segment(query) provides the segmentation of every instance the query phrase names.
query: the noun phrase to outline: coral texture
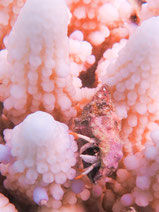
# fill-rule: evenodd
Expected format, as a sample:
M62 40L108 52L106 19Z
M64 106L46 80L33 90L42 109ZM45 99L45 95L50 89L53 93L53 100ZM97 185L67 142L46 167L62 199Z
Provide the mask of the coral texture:
M39 109L44 109L47 111L52 112L56 108L65 114L66 116L70 113L75 113L72 107L72 96L75 95L75 90L72 83L69 66L69 46L67 34L67 27L69 20L69 12L63 0L57 1L52 4L52 0L47 0L47 2L34 0L34 1L29 0L22 9L17 21L6 41L6 50L1 52L1 57L3 57L3 61L5 61L4 57L6 57L6 61L3 67L3 73L1 75L1 80L3 83L1 90L1 99L4 100L4 109L13 117L19 117L14 122L20 122L28 113L36 111ZM8 73L7 82L5 78L2 77ZM63 15L61 18L61 12Z
M18 212L13 204L9 203L9 201L7 197L5 197L1 192L0 194L0 211L3 212Z
M18 15L19 15L20 10L24 4L26 0L2 0L0 3L0 49L4 48L4 44L3 39L4 41L5 36L7 36L11 30L16 20Z
M56 209L40 208L38 211L39 212L86 212L86 211L82 205L78 204L75 205L73 205L62 207L59 209L58 210Z
M123 21L128 19L130 16L133 9L128 1L123 0L117 1L111 0L113 1L97 0L99 1L93 0L94 1L86 0L76 1L70 0L66 0L67 3L68 1L68 5L73 16L70 23L69 27L69 31L72 32L77 29L81 31L83 34L85 39L87 40L93 45L97 46L104 42L106 38L110 36L110 31L115 28L120 28L119 30L123 35L128 34L128 30L124 26ZM124 7L122 7L122 4L124 4Z
M41 205L52 204L54 208L62 206L60 200L61 200L65 192L62 186L66 181L74 178L76 174L76 170L72 168L76 163L76 157L75 153L77 150L77 146L72 136L68 134L68 128L65 124L55 121L51 115L40 111L30 115L21 123L12 129L8 129L4 131L6 143L5 147L2 143L0 147L1 156L0 160L1 160L0 170L2 175L6 176L4 183L5 188L13 191L17 191L30 200L34 200L37 204Z
M146 140L147 132L153 128L153 125L157 124L158 118L158 112L159 105L158 98L158 94L157 90L159 86L158 80L158 55L159 51L158 44L158 40L159 30L158 26L159 20L158 18L153 18L144 22L136 31L131 37L123 49L120 51L119 56L114 64L111 64L108 68L105 77L103 77L103 81L108 83L111 91L114 102L115 103L118 116L123 120L122 127L122 131L121 135L126 145L125 144L126 151L130 152L134 149L139 150L144 148L144 144Z
M159 73L159 17L153 17L159 15L159 0L148 0L147 4L144 0L4 0L0 0L0 155L0 194L0 211L38 212L74 211L93 212L159 212L159 167ZM7 197L15 204L16 208L10 204Z

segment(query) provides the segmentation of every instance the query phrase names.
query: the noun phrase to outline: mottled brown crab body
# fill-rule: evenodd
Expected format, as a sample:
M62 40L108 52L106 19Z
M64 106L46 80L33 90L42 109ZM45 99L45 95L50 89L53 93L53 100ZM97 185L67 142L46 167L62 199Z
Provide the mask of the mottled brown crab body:
M82 154L87 155L93 155L98 157L98 161L101 161L97 165L87 176L94 182L102 176L109 176L115 171L122 156L122 144L119 136L120 128L120 122L116 114L114 106L112 102L110 93L107 85L103 85L93 98L90 103L85 106L80 116L72 120L71 125L71 129L75 132L89 137L94 139L95 143L87 146L89 148L83 148L83 145L85 145L86 141L80 138L78 140L79 148L84 150L82 150ZM84 168L88 167L91 165L83 160L82 160Z

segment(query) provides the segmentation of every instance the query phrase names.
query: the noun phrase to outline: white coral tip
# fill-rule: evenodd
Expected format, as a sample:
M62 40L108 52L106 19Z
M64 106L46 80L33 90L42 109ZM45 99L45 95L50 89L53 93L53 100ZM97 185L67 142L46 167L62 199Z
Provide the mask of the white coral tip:
M0 145L0 162L4 163L5 164L9 163L11 159L11 155L9 147L5 145L1 144Z
M38 187L34 189L33 196L34 202L38 204L39 205L46 205L48 200L48 195L45 189L41 187Z

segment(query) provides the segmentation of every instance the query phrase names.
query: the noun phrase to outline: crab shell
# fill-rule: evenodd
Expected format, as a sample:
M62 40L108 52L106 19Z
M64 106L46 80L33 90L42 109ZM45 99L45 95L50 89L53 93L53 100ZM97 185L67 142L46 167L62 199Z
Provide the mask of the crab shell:
M120 133L121 125L120 121L116 115L115 108L111 99L111 95L108 87L105 83L97 92L93 98L83 109L82 114L71 120L70 128L75 132L95 139L96 143L94 145L99 147L100 151L101 165L99 170L95 178L95 181L99 179L102 176L109 176L117 169L119 161L121 160L123 155L122 150L122 143L120 137ZM80 148L84 143L81 139L78 143Z
M122 144L120 140L118 129L118 125L116 119L112 119L112 117L100 116L101 117L96 117L92 119L90 125L92 129L92 132L98 142L98 146L100 150L101 163L101 167L98 174L97 178L101 176L109 176L117 169L119 161L121 160L123 156L122 149Z

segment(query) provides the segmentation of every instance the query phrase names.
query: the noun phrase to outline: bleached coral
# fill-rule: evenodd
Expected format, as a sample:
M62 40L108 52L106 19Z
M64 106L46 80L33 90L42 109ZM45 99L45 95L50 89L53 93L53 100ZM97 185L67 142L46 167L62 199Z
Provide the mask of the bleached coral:
M86 211L82 205L78 204L74 205L65 206L59 209L55 209L41 208L37 211L40 212L86 212Z
M114 0L113 1L101 0L98 1L94 0L92 1L88 0L76 1L70 0L66 0L72 14L72 18L69 27L69 32L73 32L76 30L80 30L83 34L85 39L87 40L94 46L100 45L103 41L104 43L105 38L109 37L111 29L120 27L119 31L122 32L123 36L124 36L129 33L128 32L128 31L124 25L122 26L121 26L124 20L125 21L130 17L131 13L133 10L132 6L129 1L123 0L118 1Z
M92 45L88 42L83 40L83 38L78 38L80 31L76 31L70 35L69 43L70 45L70 54L71 72L73 76L78 77L81 71L86 71L95 61L95 57L96 56L92 55Z
M3 41L4 37L8 35L16 20L18 15L19 15L20 10L24 4L26 0L1 0L0 3L0 48L1 50L4 46L4 45Z
M76 110L75 105L77 100L88 99L94 94L95 90L80 90L81 82L78 76L81 69L73 58L71 64L74 63L78 68L78 73L72 71L69 61L71 54L75 56L75 53L72 49L69 56L69 50L72 45L69 45L69 40L67 36L67 28L70 16L68 8L63 0L58 1L53 4L51 0L47 0L47 2L34 0L28 0L22 10L10 34L6 40L6 50L0 51L1 68L0 79L1 83L0 90L1 101L4 101L4 107L8 115L13 119L14 123L18 123L24 119L29 112L34 112L40 109L52 113L57 118L61 120L67 120L71 117L76 115ZM91 54L91 46L86 42L82 42L83 48L89 52L85 54L76 53L77 57L85 61ZM74 50L76 45L74 43Z
M142 23L142 24L130 38L123 49L119 53L118 58L109 65L104 77L101 76L104 82L108 82L111 90L113 99L116 105L118 115L122 121L122 127L121 134L124 144L124 157L123 162L120 163L120 169L117 170L117 177L114 181L110 180L109 188L111 193L109 196L114 196L114 200L111 204L112 211L115 212L123 211L125 208L133 206L146 209L145 210L153 209L158 212L158 202L157 204L158 194L157 190L158 186L158 144L159 128L158 124L159 116L159 109L158 93L159 85L158 81L159 75L158 69L159 64L158 62L159 48L158 44L159 28L159 17L154 17ZM108 209L108 207L105 199L105 208ZM116 198L118 194L121 198ZM105 196L107 197L107 193L106 191Z
M106 81L110 87L114 101L116 105L117 113L123 121L121 134L122 138L125 143L125 150L130 153L132 150L140 150L145 147L143 145L147 136L147 132L158 126L156 122L159 120L159 100L158 96L159 80L158 82L159 74L158 70L159 66L158 60L159 48L158 44L159 28L159 17L154 17L144 22L136 31L131 37L124 48L121 51L115 63L110 65L104 78L103 79L104 83Z
M24 0L1 0L0 5L0 40L9 32L19 12L20 14L9 36L5 38L6 49L0 52L0 99L5 108L0 117L1 134L0 155L0 171L6 177L4 185L11 193L40 205L39 211L71 211L86 210L80 204L86 204L90 211L109 211L118 212L129 211L132 207L150 212L152 208L157 212L159 208L158 200L159 196L159 171L158 167L159 155L159 138L158 124L159 116L158 75L159 65L158 61L159 49L158 41L159 33L159 18L154 18L145 22L134 32L131 21L135 21L138 14L141 21L150 17L158 15L158 0L151 0L135 13L133 1L125 0L66 0L72 14L72 20L64 0L28 0L21 12L20 8L24 5ZM95 93L102 82L108 82L117 111L122 123L121 137L124 142L124 154L123 159L120 163L115 176L99 181L98 185L91 183L87 175L79 179L80 171L78 166L80 162L76 143L69 133L68 128L65 124L55 121L51 115L43 112L39 112L26 116L34 111L41 110L51 113L56 120L68 121L71 117L76 115ZM85 86L90 87L88 83L83 84L81 72L90 72L96 73L95 83L92 87L97 85L97 88L89 89ZM12 129L4 130L5 145L3 145L2 129L13 126L7 125L12 121L18 125ZM130 40L120 40L130 36ZM23 123L19 122L27 116ZM69 36L67 37L67 27Z
M97 78L98 76L98 80L101 84L102 82L102 78L106 75L108 66L112 63L115 62L115 61L119 55L120 50L125 46L127 41L126 39L122 39L119 43L115 43L112 47L113 48L109 48L103 53L103 57L100 60L97 67L96 72Z
M4 147L0 146L1 154L1 161L0 170L2 175L7 176L4 182L4 186L8 189L21 193L29 199L34 201L40 205L47 204L51 204L53 208L61 207L62 203L61 201L65 192L64 184L75 177L76 173L75 169L71 168L76 164L76 157L75 153L77 150L76 142L73 140L73 136L69 135L68 128L65 124L55 121L51 115L44 112L38 111L38 112L28 115L26 119L12 130L8 129L4 131L6 144ZM9 154L10 149L10 158L9 163L5 160ZM5 147L7 151L4 151Z
M157 0L149 0L144 4L142 5L141 10L139 13L139 14L141 21L145 20L154 16L158 16L159 14L159 1Z
M67 34L67 27L69 20L69 13L64 1L63 0L57 1L52 4L52 0L47 0L47 2L34 0L28 0L22 10L6 42L7 54L6 60L8 60L8 64L3 68L7 69L10 65L10 70L8 74L9 81L7 83L6 80L1 74L0 78L2 83L1 90L1 100L4 100L4 107L11 116L15 117L20 116L24 118L27 113L36 111L39 109L44 109L47 111L52 112L55 108L67 116L67 114L74 114L75 112L72 107L72 99L75 94L74 88L71 82L71 78L69 66L69 46ZM3 56L4 52L0 52ZM8 95L6 99L6 94L6 91Z
M139 152L128 155L124 158L122 168L118 169L116 181L111 185L112 190L111 191L114 196L115 193L120 196L114 201L113 206L113 212L117 212L122 211L126 207L130 207L134 205L140 208L144 208L146 212L146 207L153 208L157 212L159 211L159 207L158 200L159 194L158 190L159 184L159 170L158 166L159 160L159 130L153 130L150 135L150 139L146 141L145 149Z
M14 205L10 203L7 197L5 197L1 192L0 195L0 211L3 212L18 212Z

